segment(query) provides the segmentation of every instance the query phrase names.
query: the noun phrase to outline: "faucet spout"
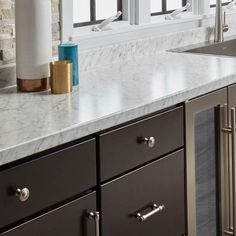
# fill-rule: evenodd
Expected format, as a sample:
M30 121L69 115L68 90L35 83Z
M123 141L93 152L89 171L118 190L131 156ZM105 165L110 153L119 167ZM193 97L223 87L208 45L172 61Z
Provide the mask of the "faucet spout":
M215 27L214 38L214 42L222 42L224 40L223 35L223 16L222 12L223 14L222 5L222 0L216 0L216 6L215 23Z

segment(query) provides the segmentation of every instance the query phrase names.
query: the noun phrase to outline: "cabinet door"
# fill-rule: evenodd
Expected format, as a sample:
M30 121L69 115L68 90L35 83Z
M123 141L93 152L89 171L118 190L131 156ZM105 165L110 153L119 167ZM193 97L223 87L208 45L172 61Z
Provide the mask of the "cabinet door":
M222 231L225 218L223 217L224 205L224 192L225 184L224 179L227 174L225 171L225 164L227 145L224 145L224 134L221 130L225 127L227 118L227 112L224 112L224 106L227 102L227 89L223 89L187 102L186 105L186 156L187 178L187 195L188 231L187 235L192 236L204 236L202 235L213 236L224 235Z
M95 139L89 140L52 153L39 158L5 170L0 172L0 228L10 225L39 212L60 203L70 198L83 193L96 185L96 148ZM16 195L17 190L28 189L29 194L29 198L23 201L18 197Z
M226 179L228 183L227 186L229 186L227 190L226 188L228 194L225 196L227 197L225 203L225 213L228 217L226 218L225 225L225 230L230 232L232 235L236 235L236 132L236 84L228 87L228 115L229 113L228 123L229 131L228 129L229 141L229 151L228 149L229 157L226 164L228 168L229 174Z
M120 178L106 184L101 187L101 201L102 223L102 236L133 236L179 236L185 234L185 191L184 150L175 153L126 175ZM157 204L154 210L154 204Z
M160 114L156 115L150 117L120 128L105 133L99 136L99 144L101 176L101 181L103 182L146 163L179 149L184 146L184 130L183 107L177 107L177 108L169 110ZM148 141L152 141L150 146Z
M93 220L88 219L88 213L96 211L96 196L95 192L76 200L63 206L44 215L32 220L9 231L4 233L0 234L2 236L95 236L95 225Z

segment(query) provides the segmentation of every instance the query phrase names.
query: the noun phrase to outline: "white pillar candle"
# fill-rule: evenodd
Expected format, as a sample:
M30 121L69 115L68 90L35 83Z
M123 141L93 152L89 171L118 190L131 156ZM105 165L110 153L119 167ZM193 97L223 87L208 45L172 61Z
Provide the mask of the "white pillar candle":
M51 0L15 0L15 7L16 37L16 67L17 79L24 80L38 80L50 77L49 67L49 63L52 59L52 47L51 4Z

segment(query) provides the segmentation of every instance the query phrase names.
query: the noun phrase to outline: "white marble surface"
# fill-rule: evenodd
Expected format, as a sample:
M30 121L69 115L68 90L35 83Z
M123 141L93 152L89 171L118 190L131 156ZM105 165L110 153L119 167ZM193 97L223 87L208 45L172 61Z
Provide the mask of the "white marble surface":
M213 30L209 27L201 27L190 30L177 32L168 32L167 34L154 36L151 37L149 36L134 40L127 41L102 47L92 48L88 50L84 50L80 49L79 55L80 71L87 71L95 68L104 66L108 66L112 63L121 63L124 61L133 60L138 57L141 57L151 55L155 55L163 51L179 47L183 47L192 44L203 42L208 42L212 37ZM15 68L14 64L7 66L0 66L0 88L10 86L16 82ZM232 34L232 30L228 32Z
M190 30L174 32L169 32L163 35L158 35L150 37L146 37L121 43L113 44L103 47L94 48L87 50L81 52L79 56L80 58L80 69L84 71L93 68L108 65L112 63L121 63L125 60L133 60L138 57L148 56L151 55L155 55L158 53L175 48L194 44L204 42L208 42L212 39L213 33L213 29L209 27L201 27Z
M73 94L59 95L52 95L48 92L31 94L17 93L15 87L0 90L0 165L5 164L24 157L56 146L94 133L105 129L159 110L185 101L192 98L236 82L236 58L227 58L211 56L206 56L166 52L150 57L144 57L139 59L81 73L81 84L78 90L73 92Z

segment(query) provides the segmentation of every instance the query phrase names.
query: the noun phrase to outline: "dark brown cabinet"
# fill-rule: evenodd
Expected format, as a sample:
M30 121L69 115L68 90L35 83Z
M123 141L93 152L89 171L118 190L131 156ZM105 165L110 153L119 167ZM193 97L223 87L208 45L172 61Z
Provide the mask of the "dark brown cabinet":
M68 147L57 151L53 150L46 152L51 154L26 158L27 161L7 167L0 172L0 236L132 236L180 236L186 233L185 224L185 175L184 152L184 126L183 107L179 106L168 111L157 114L114 130L96 134L94 138L75 144L67 144Z
M93 220L88 218L88 213L96 211L96 193L94 192L59 208L37 218L32 220L9 231L4 233L0 234L2 236L95 236L95 224Z
M102 236L128 236L132 235L139 236L182 236L185 232L185 206L184 165L184 152L182 150L146 166L122 177L106 184L101 186L101 203L102 225ZM148 219L142 222L137 219L137 214L139 213ZM154 212L155 209L152 208L155 203L159 209L156 213L150 216L147 214Z
M101 135L99 136L100 150L101 181L103 181L113 177L138 166L146 163L181 147L184 145L184 130L183 107L179 107L163 113L162 113L129 125Z
M48 155L40 158L6 170L1 172L0 173L0 228L8 225L44 209L88 190L96 185L96 151L95 140L93 139ZM28 188L30 196L24 203L16 195L16 190Z

